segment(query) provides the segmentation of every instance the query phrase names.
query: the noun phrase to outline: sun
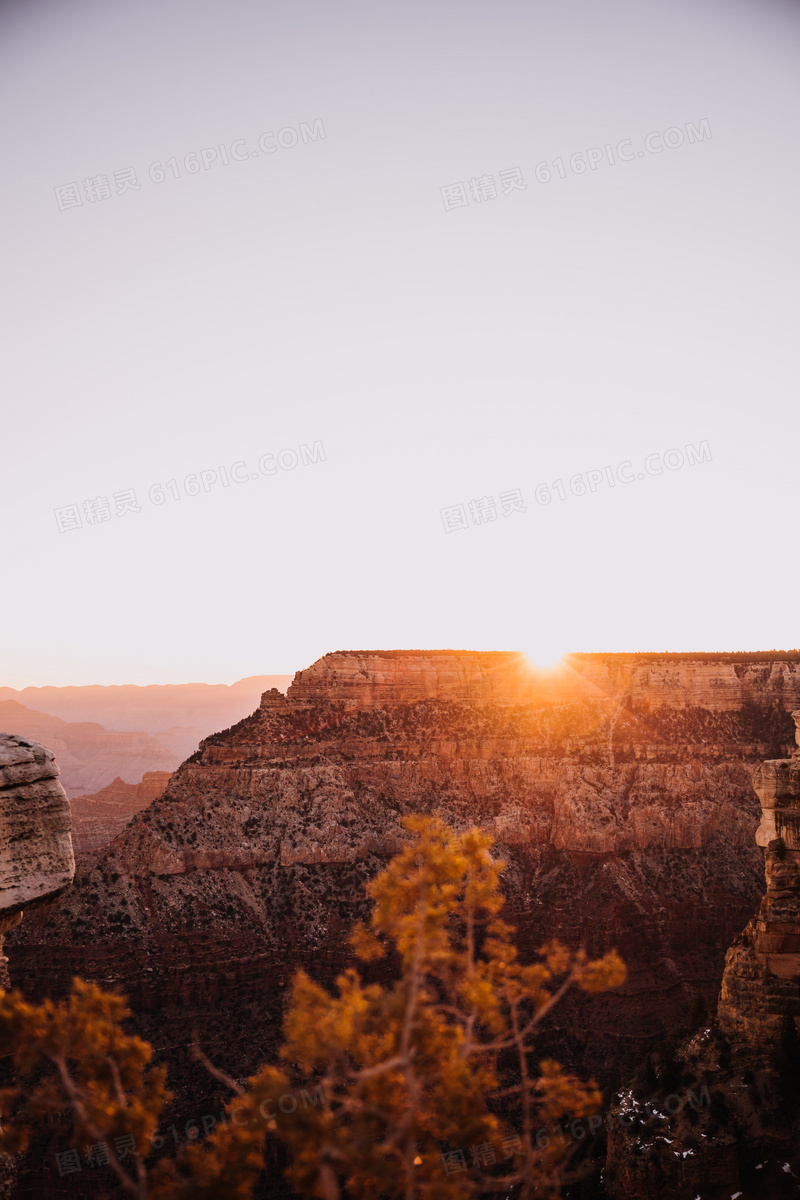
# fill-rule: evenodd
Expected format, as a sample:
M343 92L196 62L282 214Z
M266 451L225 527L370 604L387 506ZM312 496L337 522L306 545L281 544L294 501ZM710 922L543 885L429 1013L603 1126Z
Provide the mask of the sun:
M543 638L525 650L525 654L531 666L540 671L554 671L562 665L567 652L558 644L554 641Z

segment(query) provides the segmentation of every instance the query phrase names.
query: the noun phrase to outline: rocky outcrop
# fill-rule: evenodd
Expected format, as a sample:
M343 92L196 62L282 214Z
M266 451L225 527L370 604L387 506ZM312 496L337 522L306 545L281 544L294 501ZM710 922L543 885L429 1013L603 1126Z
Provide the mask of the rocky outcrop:
M766 889L757 913L728 950L714 1022L678 1047L661 1095L645 1096L641 1078L619 1095L609 1143L606 1185L618 1200L643 1200L656 1192L669 1200L701 1194L705 1200L725 1200L734 1194L746 1200L763 1196L800 1196L800 1049L800 1011L800 748L790 758L766 761L754 768L753 785L763 810L755 841L765 852ZM690 1089L699 1098L704 1087L707 1107L683 1103ZM795 711L796 737L800 746L800 711ZM663 1093L668 1089L674 1094L670 1103Z
M70 836L70 815L67 797L57 778L59 773L52 752L38 743L8 733L0 733L0 990L6 990L10 985L3 943L6 934L20 924L24 909L32 908L56 897L71 885L75 866ZM13 1194L17 1179L17 1165L14 1156L0 1154L0 1195L5 1199Z
M7 960L3 952L4 936L20 923L23 910L52 899L68 888L73 878L75 866L70 836L70 815L67 797L58 780L58 772L53 753L40 744L12 734L0 733L0 989L9 988Z
M74 860L70 836L70 812L67 797L58 780L59 772L52 752L40 744L12 734L0 733L0 917L7 918L17 915L22 909L55 897L69 887L74 874Z
M766 891L757 914L728 952L718 1008L719 1027L741 1050L748 1046L760 1066L773 1053L784 1017L788 1013L800 1027L800 749L790 759L765 762L755 770L753 784L762 806L762 818L755 840L765 851ZM798 738L800 742L800 711L792 713L798 724Z
M72 819L72 844L76 854L98 849L112 841L127 825L133 816L162 795L170 779L170 772L146 772L139 784L128 784L118 777L109 785L93 795L79 796L70 800Z
M254 714L204 742L173 776L167 789L106 848L80 857L74 889L12 933L14 980L32 997L67 990L73 974L83 975L129 995L140 1031L171 1066L176 1120L196 1115L209 1093L209 1081L185 1050L195 1027L217 1063L240 1078L276 1049L287 984L299 964L328 982L350 961L346 933L367 910L364 885L401 843L403 814L433 810L458 827L476 822L495 834L506 868L507 907L525 956L553 935L597 953L616 944L630 968L623 990L591 1001L576 997L558 1009L547 1032L547 1050L571 1067L610 1083L639 1058L643 1041L684 1020L694 990L718 991L726 946L753 910L763 885L760 852L752 840L759 812L751 771L761 759L786 754L794 731L789 711L797 707L798 663L781 657L754 662L575 656L557 673L536 672L522 655L448 652L333 653L297 675L287 694L268 690Z

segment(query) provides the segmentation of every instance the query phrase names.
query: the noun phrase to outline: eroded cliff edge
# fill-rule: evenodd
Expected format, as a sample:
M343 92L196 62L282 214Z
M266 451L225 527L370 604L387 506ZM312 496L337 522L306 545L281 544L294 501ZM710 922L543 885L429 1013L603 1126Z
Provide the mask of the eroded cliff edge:
M19 924L23 910L55 898L71 885L75 866L70 834L70 812L67 797L58 780L59 771L52 752L37 742L12 734L0 733L0 989L9 986L2 938L8 930Z
M64 892L71 884L75 867L70 834L70 810L66 793L58 781L59 771L52 752L39 743L16 735L0 732L0 991L9 988L9 978L4 950L4 938L8 932L19 926L24 911L46 903ZM10 1197L14 1192L17 1180L16 1159L12 1156L0 1153L0 1197Z
M638 1077L620 1095L612 1118L605 1180L612 1195L622 1200L642 1200L656 1193L668 1200L699 1196L704 1200L725 1200L733 1194L745 1200L800 1196L800 748L791 758L765 761L756 767L752 783L763 810L755 841L764 851L766 888L757 912L728 949L714 1019L677 1047L671 1063L665 1064L663 1051L657 1057L659 1079L651 1069ZM800 747L800 711L795 711L796 737ZM700 1103L685 1104L688 1094L702 1098ZM656 1082L664 1085L652 1095L646 1095Z
M752 842L759 811L750 778L756 762L786 754L794 731L789 711L800 706L800 663L767 657L755 662L576 655L560 676L536 672L522 655L445 652L333 653L297 675L286 696L268 691L254 715L210 739L175 773L167 790L109 846L79 857L74 890L14 931L13 979L32 998L66 988L75 973L128 994L141 1031L172 1064L182 1119L196 1115L209 1084L185 1053L194 1026L218 1063L241 1077L275 1048L286 983L297 964L328 980L348 961L347 930L365 911L363 885L397 846L403 814L435 810L457 826L478 822L495 833L507 865L508 911L526 951L554 935L597 952L615 944L629 963L629 981L621 994L563 1007L548 1048L572 1066L611 1080L640 1052L641 1043L684 1018L695 989L717 993L726 947L753 910L763 886L761 855Z

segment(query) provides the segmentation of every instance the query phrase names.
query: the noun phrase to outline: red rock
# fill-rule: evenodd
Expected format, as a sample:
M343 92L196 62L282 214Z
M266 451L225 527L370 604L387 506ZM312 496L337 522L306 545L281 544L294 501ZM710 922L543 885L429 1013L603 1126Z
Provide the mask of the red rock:
M93 795L76 796L70 802L72 817L72 839L75 853L98 849L107 844L123 830L136 812L140 811L162 795L170 778L170 772L146 772L139 784L125 783L119 776L110 784Z
M192 1117L212 1085L188 1063L183 1049L195 1026L212 1057L234 1075L243 1076L277 1048L286 984L299 964L328 983L350 960L345 930L368 911L363 886L405 837L399 819L410 811L435 811L459 827L476 822L495 833L504 860L508 912L525 956L553 935L597 953L615 944L629 964L629 980L620 992L588 1000L574 996L559 1009L547 1033L546 1050L572 1067L608 1080L639 1057L642 1041L682 1021L697 986L713 996L721 978L725 948L752 910L763 886L761 855L752 840L759 812L750 777L763 747L775 758L785 753L793 730L788 709L800 704L800 663L782 657L737 662L724 656L677 660L631 656L573 656L561 676L533 672L521 655L446 652L335 653L297 675L286 696L269 690L253 715L209 739L174 774L166 791L103 850L80 856L74 890L13 933L12 977L32 998L65 991L75 973L118 988L131 998L138 1029L172 1065L177 1112Z

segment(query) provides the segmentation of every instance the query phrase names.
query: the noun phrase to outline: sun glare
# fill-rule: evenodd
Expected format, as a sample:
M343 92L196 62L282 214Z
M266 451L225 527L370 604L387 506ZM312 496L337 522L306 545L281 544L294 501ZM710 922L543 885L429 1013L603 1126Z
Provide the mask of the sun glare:
M542 641L533 648L529 648L525 652L527 658L532 667L541 671L553 671L562 665L566 652L554 643Z

